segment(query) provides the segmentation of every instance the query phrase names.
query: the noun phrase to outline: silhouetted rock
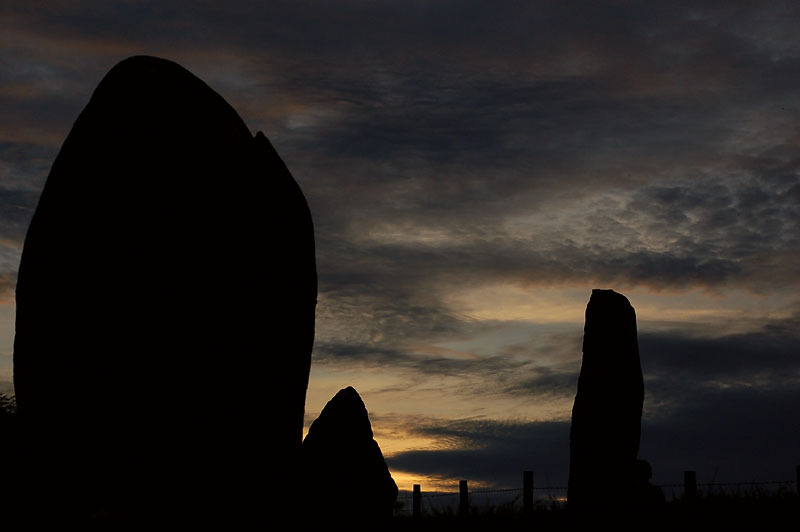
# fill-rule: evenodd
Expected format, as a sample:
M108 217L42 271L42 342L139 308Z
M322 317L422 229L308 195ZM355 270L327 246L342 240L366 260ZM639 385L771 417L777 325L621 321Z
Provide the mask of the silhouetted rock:
M624 296L613 291L594 289L587 307L583 345L583 358L573 410L570 437L570 468L568 494L568 506L574 510L601 510L618 506L617 501L626 499L635 483L635 467L640 440L641 420L644 390L638 347L635 311Z
M397 486L392 478L377 442L374 440L368 413L362 400L354 388L348 387L339 391L326 405L317 419L313 422L303 443L303 454L306 481L312 489L309 493L318 516L322 519L346 520L359 524L371 523L391 517L398 490Z
M254 138L234 109L218 94L183 67L162 59L140 56L123 60L105 76L75 123L53 165L25 240L18 280L14 371L19 417L29 437L31 478L39 475L46 480L27 487L38 497L57 502L54 512L151 511L164 514L240 511L292 489L284 479L296 477L313 338L317 286L312 218L304 196L271 144L260 131ZM281 478L280 492L271 482Z
M645 460L640 459L635 462L634 477L635 482L630 502L634 511L643 514L652 516L658 512L662 511L665 505L665 497L661 489L650 482L652 475L652 466Z

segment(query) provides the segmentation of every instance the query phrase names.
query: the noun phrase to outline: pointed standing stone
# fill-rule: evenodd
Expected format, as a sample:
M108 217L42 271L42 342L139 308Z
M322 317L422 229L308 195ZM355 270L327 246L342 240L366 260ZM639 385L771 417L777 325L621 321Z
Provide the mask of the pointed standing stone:
M374 440L368 413L361 398L354 388L348 387L339 391L326 405L317 419L313 422L303 443L303 454L306 483L310 486L321 486L330 489L312 492L313 503L322 519L329 518L367 523L376 523L391 517L398 490L385 462L378 443Z

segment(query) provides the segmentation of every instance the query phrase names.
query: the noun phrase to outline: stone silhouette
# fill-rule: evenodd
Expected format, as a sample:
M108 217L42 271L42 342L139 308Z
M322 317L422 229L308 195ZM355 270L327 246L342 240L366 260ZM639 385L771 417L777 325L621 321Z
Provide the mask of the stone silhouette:
M568 490L568 507L573 510L601 510L615 506L615 501L605 497L626 499L636 483L635 470L639 447L644 389L638 346L635 311L624 296L611 290L594 289L586 310L582 364L573 408L570 435L570 466Z
M664 509L665 501L665 497L661 489L650 482L652 475L652 468L648 461L640 459L636 461L634 473L635 481L635 485L630 502L634 511L642 514L651 515Z
M398 488L389 471L378 444L374 439L368 413L360 396L352 386L339 391L326 405L318 417L312 424L303 442L303 454L306 481L313 487L309 496L313 499L316 511L321 518L363 524L380 522L392 516L393 506L398 494Z
M301 448L304 406L313 340L317 285L312 218L303 193L266 137L260 131L254 138L235 110L204 82L179 65L163 59L138 55L120 62L102 80L72 128L53 165L26 237L18 276L14 374L19 417L28 439L28 476L44 478L27 488L55 510L76 515L150 510L163 514L223 512L265 502L287 491L286 478L295 478ZM280 491L270 485L281 478Z

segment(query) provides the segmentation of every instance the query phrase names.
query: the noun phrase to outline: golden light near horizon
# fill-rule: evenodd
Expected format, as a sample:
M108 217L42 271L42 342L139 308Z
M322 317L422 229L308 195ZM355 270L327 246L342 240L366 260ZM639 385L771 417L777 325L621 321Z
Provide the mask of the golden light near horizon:
M539 323L576 323L582 321L586 302L591 291L575 288L538 286L526 287L519 284L497 283L471 287L466 287L458 292L451 292L445 295L445 299L452 308L460 309L467 315L478 320L517 321Z
M661 322L675 322L694 323L701 322L730 324L749 320L784 319L791 317L796 311L793 294L785 291L757 292L736 287L711 290L700 288L676 290L655 290L645 287L592 286L578 287L568 284L560 286L547 286L500 283L467 288L457 293L447 293L446 299L451 307L458 309L474 319L539 323L583 323L585 310L592 288L611 288L624 294L635 308L638 320L655 324Z
M400 470L391 470L392 476L396 483L400 491L413 492L413 488L414 484L419 484L421 491L427 492L450 493L457 493L459 488L459 481L464 480L456 477L434 476L427 476ZM491 484L484 482L473 480L469 482L470 489L483 489L492 488Z

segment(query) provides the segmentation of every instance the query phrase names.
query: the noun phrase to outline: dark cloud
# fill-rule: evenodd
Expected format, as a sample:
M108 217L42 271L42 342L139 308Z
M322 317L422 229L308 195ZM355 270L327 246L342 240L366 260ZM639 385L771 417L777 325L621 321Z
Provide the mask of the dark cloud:
M791 481L797 445L800 440L796 420L786 419L800 404L800 395L795 390L778 392L754 392L747 390L718 390L688 399L668 417L644 418L640 455L653 465L655 483L680 485L684 469L697 469L699 482ZM441 420L439 425L422 425L417 434L432 438L449 448L399 453L386 459L392 469L446 478L465 478L498 486L517 487L522 469L533 469L537 474L537 484L566 485L569 465L569 422L527 422L476 420L449 421Z
M23 208L28 217L31 217L47 175L57 153L58 146L45 146L29 143L0 142L0 171L3 177L2 186L3 194L10 195L27 195L23 197L12 197L2 200L11 203L11 207L18 213Z
M28 175L15 175L5 163L0 163L4 178L0 188L0 302L9 302L14 296L18 269L22 246L29 223L37 204L40 190L38 179L27 179ZM16 154L15 148L0 143L0 155L8 157L7 161L13 161Z
M7 189L0 186L0 226L2 226L1 237L21 246L35 207L38 202L39 192L35 191L20 189Z
M427 420L409 419L407 429L411 435L431 438L445 449L401 452L386 459L391 470L399 470L442 478L470 480L484 482L494 486L515 487L519 484L523 470L534 470L537 485L566 486L569 465L569 422L527 422L474 419L458 420Z
M526 395L542 398L573 398L577 387L579 372L579 364L566 364L555 367L547 367L537 366L521 368L521 371L515 372L514 378L507 380L507 386L502 392L514 396Z
M796 331L781 331L783 325L772 325L753 332L708 337L686 336L674 333L640 333L639 341L643 364L649 376L671 382L684 382L691 386L713 386L718 384L762 386L777 388L796 385L800 378L800 359L797 354L800 337ZM796 326L797 319L787 321ZM717 331L709 330L708 334L713 335Z
M650 462L654 470L654 483L681 485L683 470L696 469L699 482L791 481L799 437L797 413L800 406L800 395L796 387L779 389L749 387L682 389L669 410L662 412L645 412L639 456ZM401 428L411 434L431 438L439 448L432 450L402 452L387 458L391 469L446 479L467 479L504 487L518 487L520 472L525 469L535 470L538 485L566 485L569 466L569 422L532 422L479 419L455 420L426 420L410 419Z
M640 455L652 462L656 479L662 483L681 483L681 471L689 469L697 469L699 482L713 482L780 481L791 480L797 447L800 442L799 421L796 413L800 403L800 395L795 388L774 389L754 387L740 387L683 391L679 406L669 410L666 415L655 414L644 419Z
M798 353L797 315L786 319L769 321L747 333L718 335L713 329L705 331L708 336L684 334L640 333L639 339L646 393L641 455L651 460L662 483L681 483L680 472L685 469L697 469L700 482L757 480L766 481L790 479L795 450L800 442L800 418L797 414L799 403L800 361Z
M797 357L797 316L764 322L751 333L720 335L708 329L705 336L687 333L640 332L640 350L646 382L646 395L640 456L652 462L657 484L681 484L684 469L697 469L699 482L791 481L796 449L800 441L799 396L800 362ZM433 450L402 452L387 459L393 469L444 479L465 478L496 486L517 487L521 469L536 470L538 485L566 483L568 469L569 421L545 422L475 418L458 420L396 417L378 420L385 426L433 441ZM540 368L530 365L515 369L514 387L504 391L520 397L527 393L551 392L574 395L578 367Z

